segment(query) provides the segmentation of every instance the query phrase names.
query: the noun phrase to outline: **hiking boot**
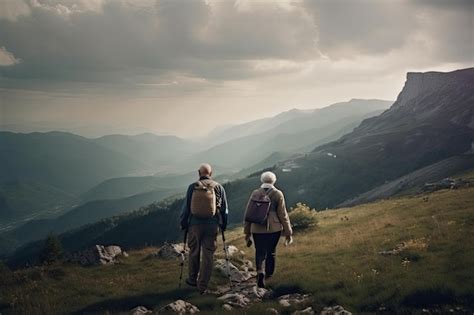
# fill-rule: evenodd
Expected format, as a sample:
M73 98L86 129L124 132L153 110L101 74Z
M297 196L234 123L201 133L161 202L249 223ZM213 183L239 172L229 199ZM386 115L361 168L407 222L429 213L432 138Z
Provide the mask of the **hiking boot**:
M258 273L257 278L257 286L260 288L265 288L265 274L263 273Z
M198 285L196 284L198 283L194 282L188 278L185 280L185 283L190 286L195 287Z
M270 279L271 279L273 275L271 274L267 274L269 275L265 274L265 279L269 280Z

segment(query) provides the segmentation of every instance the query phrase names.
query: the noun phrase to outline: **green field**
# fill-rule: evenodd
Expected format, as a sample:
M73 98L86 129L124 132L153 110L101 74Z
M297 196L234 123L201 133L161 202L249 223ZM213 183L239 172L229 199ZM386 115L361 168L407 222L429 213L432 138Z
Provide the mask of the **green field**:
M277 293L296 292L308 292L313 294L313 308L319 311L323 306L338 304L355 313L373 313L384 309L390 313L421 313L423 309L448 311L457 307L473 311L474 304L474 187L455 190L444 190L429 194L382 201L357 207L319 212L317 216L319 223L317 227L295 234L295 243L289 247L284 247L281 242L278 250L277 273L268 285ZM143 305L149 308L158 308L178 298L184 299L196 305L203 311L222 312L220 303L212 296L200 296L190 289L177 290L179 267L178 261L148 260L144 258L155 248L147 248L133 251L117 265L85 268L73 265L60 265L19 270L13 273L6 270L0 271L0 313L5 314L29 314L106 313L113 314L127 311L135 306ZM247 257L253 259L252 250L245 248L240 226L227 233L233 244L247 252ZM260 313L270 306L278 308L278 304L271 300L249 309L247 313ZM381 256L379 251L392 249L402 242L399 255ZM225 283L225 279L215 274L211 284ZM218 255L222 255L222 246L220 241Z

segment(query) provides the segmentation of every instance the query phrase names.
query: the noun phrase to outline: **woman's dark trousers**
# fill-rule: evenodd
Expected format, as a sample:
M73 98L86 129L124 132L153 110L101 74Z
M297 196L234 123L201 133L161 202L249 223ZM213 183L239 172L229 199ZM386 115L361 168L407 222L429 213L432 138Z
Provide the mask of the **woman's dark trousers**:
M256 254L256 268L258 273L264 272L267 277L272 276L274 272L275 268L275 264L276 248L280 238L281 231L271 233L253 233L253 239L255 244ZM265 269L263 269L263 264L265 261Z

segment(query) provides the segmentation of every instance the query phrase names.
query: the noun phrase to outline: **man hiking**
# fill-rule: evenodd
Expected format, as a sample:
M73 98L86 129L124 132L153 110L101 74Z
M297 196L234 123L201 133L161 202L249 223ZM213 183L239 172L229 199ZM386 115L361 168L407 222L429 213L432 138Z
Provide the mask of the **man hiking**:
M202 164L198 170L199 176L199 180L193 183L188 187L186 196L181 215L181 228L188 232L188 245L190 249L189 258L189 275L185 282L191 286L197 287L201 295L206 292L213 268L213 258L217 243L217 238L219 227L223 232L227 225L228 208L225 190L222 185L211 179L212 169L209 164Z

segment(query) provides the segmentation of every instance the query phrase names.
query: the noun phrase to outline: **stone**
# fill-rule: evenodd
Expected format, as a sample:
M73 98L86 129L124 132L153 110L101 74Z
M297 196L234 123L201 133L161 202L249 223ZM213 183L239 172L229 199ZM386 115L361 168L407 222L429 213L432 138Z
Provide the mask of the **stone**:
M78 263L84 266L99 265L104 265L113 264L117 262L116 258L121 256L126 257L123 253L121 247L113 245L111 246L96 245L93 247L79 252L73 253L69 258L68 256L67 261L74 263Z
M130 315L140 315L151 314L152 312L152 311L147 309L146 307L142 306L138 306L130 310Z
M236 246L232 245L228 245L227 248L228 255L231 257L233 257L239 253L240 253L240 251Z
M240 266L240 270L245 271L255 271L253 264L250 260L244 260L242 265Z
M254 277L256 277L256 273L252 271L242 271L229 261L230 277L233 283L234 282L243 282L248 280ZM229 276L228 273L226 260L224 259L217 259L215 264L215 268L222 274L227 277Z
M289 301L284 299L280 300L279 299L279 304L284 307L290 307L291 305Z
M268 314L274 315L278 315L279 314L278 310L277 310L274 308L268 308L264 311Z
M174 313L183 314L194 314L200 311L198 308L190 303L183 300L177 300L165 306L159 310L158 309L158 314L174 312Z
M226 304L228 304L234 307L244 308L244 307L248 306L251 301L244 294L240 293L228 293L224 295L217 299L222 301Z
M293 312L292 315L314 315L315 313L315 312L312 307L307 307L307 308Z
M163 245L158 252L150 255L149 258L158 258L166 260L177 259L175 258L180 258L182 253L184 244L180 244L164 243ZM186 248L185 255L187 255L188 254L188 250Z
M279 304L283 306L283 307L287 307L291 306L298 305L310 302L311 296L312 295L306 294L295 293L293 294L288 294L280 296L278 299Z
M232 311L233 309L233 307L231 305L227 304L223 304L222 307L223 310L226 311Z
M321 310L320 315L352 315L352 313L346 310L341 306L339 305L335 305L337 306L328 307L324 307L322 311Z

